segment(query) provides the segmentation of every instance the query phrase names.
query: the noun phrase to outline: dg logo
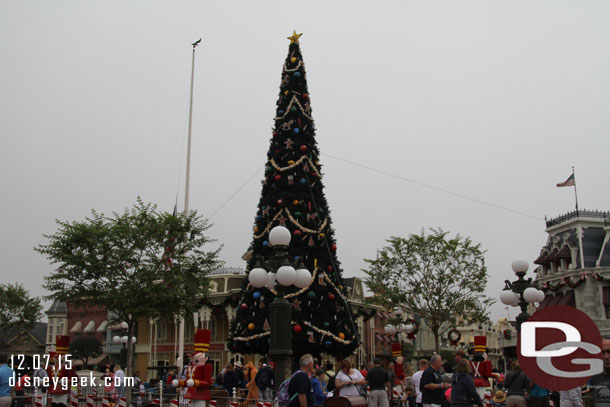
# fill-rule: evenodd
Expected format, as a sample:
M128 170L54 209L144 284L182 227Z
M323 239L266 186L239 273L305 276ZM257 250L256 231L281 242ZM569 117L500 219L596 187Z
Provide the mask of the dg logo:
M524 373L533 381L540 386L549 390L559 391L572 389L585 384L590 377L603 371L603 363L601 351L601 335L596 325L590 317L583 312L575 308L566 306L550 306L536 312L526 321L522 324L517 343L517 352L520 365Z

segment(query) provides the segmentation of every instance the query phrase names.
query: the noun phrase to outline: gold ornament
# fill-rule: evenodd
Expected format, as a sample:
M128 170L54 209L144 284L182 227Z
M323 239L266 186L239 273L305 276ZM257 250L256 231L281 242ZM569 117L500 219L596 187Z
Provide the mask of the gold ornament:
M292 63L295 63L297 59L296 57L293 57L290 59Z
M298 34L297 34L295 30L293 30L293 35L289 37L286 38L291 40L290 44L291 43L292 44L297 43L295 44L299 44L299 39L302 35L302 33Z
M284 93L285 96L286 94L286 97L289 93L289 92L287 89Z
M254 330L255 326L255 325L254 323L250 323L248 326L249 331L250 330Z
M345 339L345 334L341 332L342 333L338 333L340 334L338 335L340 339Z
M254 233L258 233L258 228L256 225L254 228Z
M294 160L290 160L286 163L288 163L288 165L292 165L296 162Z
M325 234L324 233L320 233L319 236L319 237L324 238L325 236Z
M293 203L293 205L298 205L299 201L297 200L295 200L291 203Z

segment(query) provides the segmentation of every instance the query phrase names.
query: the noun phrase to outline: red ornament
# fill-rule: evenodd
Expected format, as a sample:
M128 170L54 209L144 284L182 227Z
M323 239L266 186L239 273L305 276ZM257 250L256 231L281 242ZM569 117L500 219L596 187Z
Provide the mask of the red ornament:
M278 149L274 150L275 155L276 154L279 154L281 152L279 151L281 150Z
M331 250L332 252L336 252L337 248L336 244L332 244L331 246Z
M298 334L299 333L302 331L302 327L300 325L296 324L293 328L294 332Z
M281 176L279 173L278 175L275 175L274 179L276 180L274 181L279 181L281 180Z
M300 148L301 151L304 152L307 150L307 146L305 145L301 145Z
M281 206L283 205L283 201L282 199L278 199L276 203L278 205L276 206Z
M330 266L327 266L327 271L330 272L333 270L332 266L328 265Z
M292 233L295 235L300 235L301 233L302 232L298 229L297 229Z
M273 131L273 137L277 136L277 131Z
M329 293L328 295L328 299L332 301L333 300L335 299L335 295L333 293Z
M246 303L242 303L240 307L241 307L241 309L245 310L249 307L248 306Z
M303 93L302 96L303 99L306 100L308 99L308 95L307 93Z

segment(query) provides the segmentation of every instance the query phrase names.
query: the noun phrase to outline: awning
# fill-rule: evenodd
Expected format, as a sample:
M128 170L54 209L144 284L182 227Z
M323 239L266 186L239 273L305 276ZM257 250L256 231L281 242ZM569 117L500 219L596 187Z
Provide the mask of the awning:
M548 256L548 253L542 253L533 263L541 265L548 263L550 262L546 260Z
M571 259L571 249L567 246L563 246L563 248L557 253L556 257L558 258L562 258Z
M561 306L571 306L575 307L575 303L574 292L575 291L571 290L563 294L559 300L556 305Z
M376 334L375 336L377 341L380 342L384 342L384 341L381 335L380 334Z
M105 332L108 324L108 321L106 320L104 320L99 326L96 331L99 332Z
M544 299L539 305L537 309L541 309L547 306L551 300L552 300L553 296L552 294L547 294Z
M77 332L81 332L82 327L82 323L81 321L77 321L74 325L70 330L71 333Z
M547 262L551 262L555 261L558 257L557 257L559 250L555 248L546 258L545 261Z
M392 342L391 338L389 336L385 335L383 337L385 342L389 343Z
M554 295L553 297L546 306L554 306L558 303L562 296L561 294L556 294L558 295Z
M83 330L83 332L95 332L95 322L92 320L89 321L89 322Z

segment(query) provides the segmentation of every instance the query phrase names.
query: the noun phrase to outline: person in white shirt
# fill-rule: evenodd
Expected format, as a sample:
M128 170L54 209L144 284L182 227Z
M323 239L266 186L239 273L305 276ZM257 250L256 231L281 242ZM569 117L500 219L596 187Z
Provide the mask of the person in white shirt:
M121 369L119 365L116 365L114 369L114 381L119 397L125 397L125 374L123 370Z
M340 364L340 370L335 379L335 395L338 391L341 396L356 396L360 394L360 386L366 385L366 381L360 372L356 369L351 368L351 363L345 358Z
M428 368L428 361L425 359L421 359L419 362L419 368L420 370L413 374L412 379L411 379L415 387L416 395L416 407L422 407L422 394L420 388L420 383L423 372Z

